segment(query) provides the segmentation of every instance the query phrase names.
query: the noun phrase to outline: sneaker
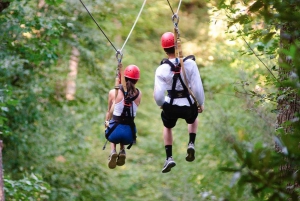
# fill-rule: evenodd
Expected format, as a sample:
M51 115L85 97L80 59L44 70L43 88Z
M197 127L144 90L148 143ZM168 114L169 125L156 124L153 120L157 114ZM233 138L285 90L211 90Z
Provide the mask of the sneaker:
M108 159L109 160L108 165L108 166L110 169L114 169L116 166L116 160L118 156L118 153L117 155L116 150L113 150L110 155Z
M123 148L119 153L117 160L117 165L119 166L123 166L125 164L126 154L125 150Z
M190 162L194 161L195 157L195 151L194 144L193 143L189 143L188 145L187 152L186 161Z
M172 170L170 169L173 168L175 165L176 167L176 164L172 157L169 157L165 162L164 166L162 170L162 173L166 173Z

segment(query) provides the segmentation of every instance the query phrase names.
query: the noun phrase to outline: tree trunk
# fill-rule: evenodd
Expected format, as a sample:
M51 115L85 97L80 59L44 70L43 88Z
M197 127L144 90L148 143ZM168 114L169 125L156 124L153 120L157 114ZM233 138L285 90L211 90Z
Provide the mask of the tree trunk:
M72 54L69 62L69 66L70 72L68 73L68 77L66 89L66 99L69 100L73 100L75 99L76 87L76 83L77 71L79 59L79 54L80 56L79 50L75 47L73 47L72 52Z
M277 108L279 112L277 116L277 124L280 128L285 122L290 121L295 119L295 113L299 113L300 109L299 104L299 97L296 91L290 87L282 87L279 89L285 93L283 95L279 96L278 100L278 104ZM286 55L281 53L279 56L279 78L280 82L288 79L292 79L292 74L295 74L293 67L292 69L293 63L292 58ZM284 49L289 50L292 44L294 44L297 38L296 38L291 34L298 29L293 27L289 24L285 24L281 29L280 36L280 49ZM291 127L285 127L285 132L287 133L291 131ZM289 68L284 67L283 63L291 67Z
M291 135L295 135L295 130L293 126L294 122L299 121L296 115L300 112L299 101L299 95L295 87L289 86L284 86L279 88L279 93L282 93L278 98L277 104L278 102L277 108L279 112L277 116L277 127L282 128L284 132L278 138L291 137ZM293 175L298 171L298 167L294 165L293 157L289 157L289 156L282 146L275 142L275 151L279 153L284 153L282 161L285 161L280 165L281 178L285 180L286 192L290 194L289 200L295 200L295 184L299 182L296 178L291 177L287 177L288 179L283 178L289 174ZM281 83L288 80L298 82L298 77L296 76L296 72L295 65L298 61L293 61L293 58L282 53L279 53L279 80ZM297 27L293 26L292 23L287 23L281 28L280 37L280 50L290 50L293 45L297 41L297 37L293 35L296 31ZM283 144L289 149L291 145L287 144ZM289 121L293 124L284 124ZM298 49L296 55L299 55L299 51Z

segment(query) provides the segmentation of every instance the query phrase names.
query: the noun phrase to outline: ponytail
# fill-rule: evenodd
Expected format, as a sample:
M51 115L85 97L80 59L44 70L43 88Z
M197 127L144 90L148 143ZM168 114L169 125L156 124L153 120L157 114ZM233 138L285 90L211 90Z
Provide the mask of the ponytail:
M137 81L137 80L132 79L125 77L127 92L128 95L132 97L135 95L137 90L136 91L135 85Z

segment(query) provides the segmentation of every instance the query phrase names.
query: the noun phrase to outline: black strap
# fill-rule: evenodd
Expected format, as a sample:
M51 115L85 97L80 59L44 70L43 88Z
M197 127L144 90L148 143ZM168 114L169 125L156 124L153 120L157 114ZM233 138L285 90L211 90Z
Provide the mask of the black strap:
M189 55L183 59L183 63L184 62L188 59L190 59L196 61L195 56L193 55ZM169 59L165 58L163 59L162 60L160 63L161 66L163 64L167 62L165 61Z
M129 149L130 149L133 143L137 142L136 141L137 135L136 137L134 118L134 113L132 103L139 95L139 91L136 87L137 93L135 96L131 97L126 94L122 85L119 85L119 87L122 92L124 96L124 107L122 113L120 117L114 116L112 117L115 119L118 121L119 121L119 123L131 125L130 126L132 132L133 142L126 148Z
M165 63L169 65L170 65L171 69L170 70L174 72L172 87L171 91L168 91L170 98L170 103L172 106L174 98L179 98L177 95L179 91L177 91L175 90L177 81L179 77L179 80L184 90L183 91L184 94L187 94L186 98L187 98L191 107L192 103L189 92L188 91L187 87L183 81L181 76L180 73L181 69L181 65L179 63L176 67L169 59L164 59L161 61L161 65ZM188 59L191 59L195 61L195 56L193 55L189 55L182 60L185 61Z
M115 123L108 131L105 135L106 139L108 140L108 139L110 135L115 129L119 124L120 123L116 122ZM108 129L108 128L107 127L107 129Z

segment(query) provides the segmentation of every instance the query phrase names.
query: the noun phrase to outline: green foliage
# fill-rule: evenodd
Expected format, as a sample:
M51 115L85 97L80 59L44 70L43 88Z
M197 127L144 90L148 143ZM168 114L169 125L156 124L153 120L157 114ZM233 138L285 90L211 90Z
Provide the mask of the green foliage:
M5 177L4 181L5 189L4 187L5 192L5 196L6 200L11 201L27 201L44 200L48 200L49 198L50 190L50 186L44 181L39 177L33 174L27 176L20 180L15 181Z
M254 99L259 99L261 104L267 101L272 101L280 103L287 101L284 111L276 111L277 114L290 111L289 102L297 101L296 96L299 96L296 91L299 80L299 76L294 73L297 69L298 59L295 55L299 53L297 46L299 35L297 29L299 21L299 3L294 1L271 1L258 0L253 3L248 1L244 1L245 10L240 10L237 5L229 9L229 5L222 1L219 9L225 9L229 14L229 31L231 26L232 28L228 33L235 33L237 37L236 39L240 38L246 42L249 49L240 51L244 55L255 55L267 69L270 75L265 77L267 78L265 84L272 90L263 94L254 90L247 80L242 80L240 85L234 89L238 92L247 95ZM239 193L245 191L245 187L251 184L252 193L258 200L298 200L299 192L296 185L299 180L297 170L299 166L299 143L300 141L298 129L298 109L294 107L295 114L295 118L291 120L287 119L278 129L276 135L280 137L275 137L275 150L267 146L255 146L249 150L242 144L237 141L232 142L240 162L239 168L228 166L222 170L230 172L234 170L233 180L238 181ZM278 69L276 64L267 61L270 54L269 60L277 57L284 62L279 62L280 71L285 73L277 73ZM279 39L279 28L282 33ZM271 80L267 77L274 77ZM291 76L286 76L286 74L291 74ZM271 69L267 66L273 66Z
M6 194L30 200L33 195L45 200L226 200L273 200L287 198L283 186L293 175L287 174L282 177L282 182L278 184L278 169L286 156L279 155L272 152L274 129L276 107L275 103L278 99L292 96L290 91L278 91L278 87L288 86L295 87L298 79L278 82L279 66L275 60L279 58L278 53L286 55L293 59L295 66L299 66L297 57L298 43L278 51L279 38L278 27L299 14L288 7L289 16L281 6L291 1L257 1L249 7L249 14L239 10L237 1L223 1L217 2L220 8L225 9L229 27L226 33L231 33L232 43L228 42L218 21L209 25L209 18L213 17L206 7L216 2L192 0L182 2L179 25L183 44L184 55L195 54L206 92L205 112L199 115L199 126L196 143L196 160L192 163L188 163L184 160L188 136L185 121L179 121L174 131L174 145L173 154L177 165L170 174L160 174L165 155L162 139L162 124L160 118L160 110L153 101L153 78L155 70L164 54L160 47L159 39L162 33L173 29L170 9L166 1L154 1L146 5L136 26L124 49L123 65L136 64L141 68L141 78L137 85L144 95L136 119L138 134L138 143L127 151L126 165L112 170L107 168L107 159L110 149L101 150L105 141L103 123L106 110L107 92L114 87L114 79L117 62L114 50L87 13L79 1L68 0L48 1L39 8L35 2L24 0L11 2L10 7L2 11L0 18L0 87L2 91L0 123L2 135L0 139L4 141L3 158L5 173L15 181L6 180L5 185ZM109 38L118 49L123 45L141 6L142 1L110 1L94 0L84 2ZM65 88L68 81L69 68L73 47L80 51L76 83L75 100L66 100ZM281 138L281 150L287 150L296 165L299 149L295 148L299 140L297 135L288 135ZM32 172L43 177L44 182L30 177L23 179L24 172ZM177 2L171 2L172 8L177 8ZM280 128L277 134L282 135L284 128ZM20 189L15 191L12 187L12 183ZM38 185L36 189L31 188L34 184ZM269 7L277 9L275 13ZM294 123L287 122L287 127ZM299 127L295 127L295 131L299 131ZM291 68L286 64L286 70Z

